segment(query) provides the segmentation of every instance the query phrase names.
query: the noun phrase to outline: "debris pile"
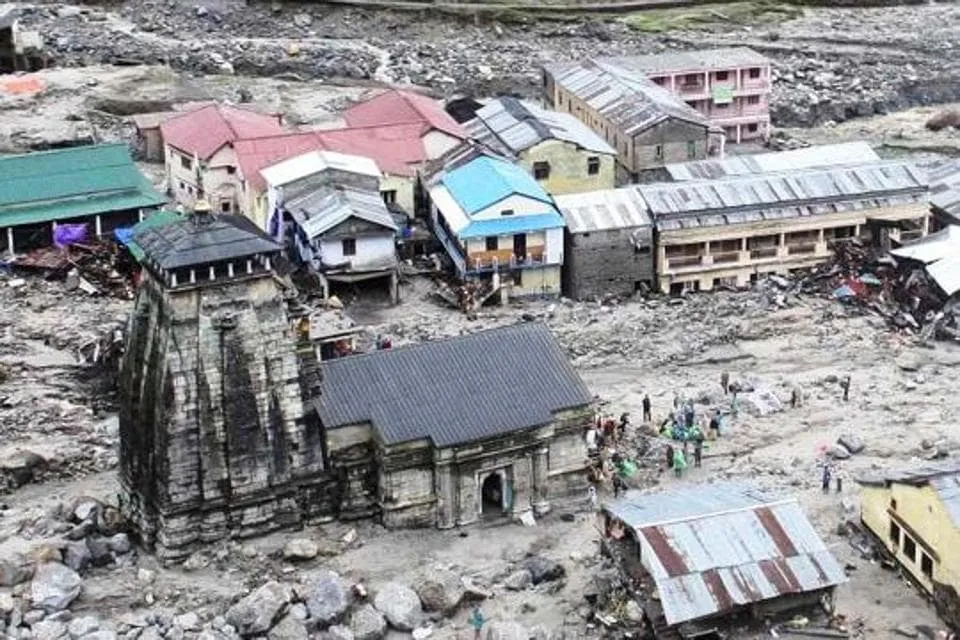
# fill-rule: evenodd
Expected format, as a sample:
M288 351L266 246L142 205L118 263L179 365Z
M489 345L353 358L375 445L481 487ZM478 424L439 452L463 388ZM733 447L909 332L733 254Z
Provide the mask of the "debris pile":
M42 274L48 279L63 279L68 290L79 290L89 295L108 295L123 299L133 299L135 284L134 278L135 266L130 255L114 242L102 240L92 242L71 244L65 247L52 247L35 250L25 255L16 257L10 264L18 270Z

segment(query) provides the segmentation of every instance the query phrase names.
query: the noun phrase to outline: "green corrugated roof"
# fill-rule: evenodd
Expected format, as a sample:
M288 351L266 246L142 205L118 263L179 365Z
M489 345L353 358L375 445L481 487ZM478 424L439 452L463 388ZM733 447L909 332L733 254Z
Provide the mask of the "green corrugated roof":
M132 237L135 238L137 234L149 229L161 226L179 221L183 216L177 212L169 210L161 210L151 215L132 227ZM126 245L132 256L140 263L145 255L142 248L137 244L135 240L131 239Z
M0 227L39 223L123 210L156 206L167 201L138 170L125 144L102 144L12 156L0 157Z

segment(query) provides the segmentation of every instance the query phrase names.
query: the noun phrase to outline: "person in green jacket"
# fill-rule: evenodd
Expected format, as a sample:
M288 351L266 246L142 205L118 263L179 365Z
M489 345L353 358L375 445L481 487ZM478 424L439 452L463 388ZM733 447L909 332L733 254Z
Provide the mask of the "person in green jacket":
M681 478L683 471L687 465L685 457L682 448L674 448L674 456L673 465L675 472L677 478Z
M474 636L475 640L480 640L482 628L486 621L479 607L474 607L469 621L474 630L475 634Z

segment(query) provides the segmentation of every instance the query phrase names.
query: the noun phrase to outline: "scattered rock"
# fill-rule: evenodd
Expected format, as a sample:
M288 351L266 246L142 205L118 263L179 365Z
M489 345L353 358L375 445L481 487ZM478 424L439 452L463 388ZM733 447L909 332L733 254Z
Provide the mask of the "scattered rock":
M851 454L858 454L864 450L865 445L861 437L855 434L845 434L840 436L837 443L846 449Z
M449 615L457 609L463 600L465 593L463 583L459 575L447 569L432 569L413 587L421 601L423 610L429 612L439 612Z
M846 447L841 444L837 443L832 446L829 450L828 453L830 457L836 460L845 460L851 457L850 451Z
M533 584L539 584L543 582L561 579L565 576L566 572L563 566L559 563L539 555L533 555L523 560L521 564L523 568L530 572Z
M529 633L523 625L515 622L494 622L489 625L486 634L486 640L529 640Z
M117 554L127 554L131 549L131 543L127 533L118 533L110 537L107 544L111 551Z
M919 358L915 353L909 352L905 352L896 357L896 364L902 371L913 372L920 370L921 365Z
M947 109L938 112L928 119L925 124L926 128L932 131L939 131L945 128L960 128L960 111L953 109Z
M16 488L34 481L37 475L47 467L47 462L45 458L31 451L20 450L13 453L0 460L0 478L5 477L10 488Z
M27 581L32 577L32 569L22 559L9 555L6 557L0 557L0 586L14 586Z
M311 540L303 538L298 538L289 541L285 546L283 550L283 556L285 560L298 561L309 560L315 558L318 554L319 550L317 544Z
M303 598L311 617L324 627L332 624L340 620L347 610L350 604L350 593L338 574L332 571L324 570L313 575L307 584Z
M390 626L402 631L411 631L418 626L422 614L421 603L419 598L415 592L407 586L396 583L388 583L377 594L374 601L374 605L386 618Z
M78 523L86 521L93 521L97 513L103 509L103 503L95 498L83 496L73 501L70 511L70 516L72 521Z
M60 563L48 562L38 566L31 582L30 593L32 605L49 611L59 611L67 608L74 599L80 594L82 582L80 577L74 570Z
M72 619L69 623L67 628L71 637L78 638L94 632L100 630L100 621L96 618L92 616L84 616Z
M188 612L178 616L174 620L174 625L185 631L199 631L202 625L199 616L194 612Z
M515 591L524 590L532 584L532 576L530 571L526 569L521 569L510 574L504 581L504 585L507 589Z
M370 604L364 604L354 610L350 616L349 622L349 626L356 640L379 640L385 635L387 628L387 623L383 615Z
M59 640L68 634L67 626L62 622L55 620L42 620L32 625L30 628L33 640Z
M268 631L283 612L286 606L291 601L292 596L290 588L275 581L271 581L263 585L228 609L225 617L227 622L234 627L241 636L252 636L262 634Z
M65 544L62 551L64 565L65 564L78 573L84 573L91 563L92 558L88 547L85 542L77 541L72 541Z
M341 625L334 625L327 630L323 636L326 640L355 640L355 637L350 629Z
M268 640L308 640L308 633L303 621L288 613L287 615L283 616L277 624L271 629L267 635Z
M302 13L294 16L293 21L295 26L302 28L306 28L312 25L313 19L311 15L306 13Z

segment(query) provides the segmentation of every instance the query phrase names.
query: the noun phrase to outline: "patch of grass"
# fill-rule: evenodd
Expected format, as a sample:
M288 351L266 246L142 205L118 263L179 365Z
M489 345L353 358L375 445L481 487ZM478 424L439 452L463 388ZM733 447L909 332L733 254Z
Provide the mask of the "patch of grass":
M696 30L708 30L719 25L740 24L767 24L785 21L800 16L803 10L796 6L772 0L750 0L723 4L711 4L671 9L656 9L632 13L624 17L623 21L632 29L646 33L663 33L671 31Z

